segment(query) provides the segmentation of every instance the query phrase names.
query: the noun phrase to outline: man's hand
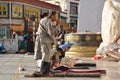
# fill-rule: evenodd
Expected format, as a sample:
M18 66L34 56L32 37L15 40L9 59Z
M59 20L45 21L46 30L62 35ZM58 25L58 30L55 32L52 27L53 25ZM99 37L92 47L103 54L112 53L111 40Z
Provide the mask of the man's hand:
M57 21L57 26L61 27L60 26L62 25L61 21Z

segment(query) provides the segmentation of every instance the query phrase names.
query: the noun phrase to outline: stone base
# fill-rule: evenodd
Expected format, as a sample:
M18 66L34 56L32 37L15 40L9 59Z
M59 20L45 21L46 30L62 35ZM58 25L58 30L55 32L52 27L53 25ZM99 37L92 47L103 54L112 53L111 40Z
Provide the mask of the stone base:
M97 46L73 46L68 50L71 52L96 52L96 49L99 47Z
M65 56L74 57L92 57L96 54L96 50L101 42L102 42L101 35L100 33L96 33L86 32L87 33L82 32L80 33L76 33L66 34L65 37L65 42L70 42L74 44L69 50L69 52L68 50L65 54Z
M96 52L66 52L65 54L66 58L68 56L73 58L82 57L92 57L96 55Z

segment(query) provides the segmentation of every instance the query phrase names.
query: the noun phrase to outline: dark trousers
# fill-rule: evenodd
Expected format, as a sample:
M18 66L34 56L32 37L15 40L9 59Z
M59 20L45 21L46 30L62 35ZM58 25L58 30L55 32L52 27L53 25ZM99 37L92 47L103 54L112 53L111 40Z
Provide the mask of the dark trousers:
M44 74L46 74L50 72L50 64L51 66L50 62L48 62L42 61L41 66L41 67L40 71Z

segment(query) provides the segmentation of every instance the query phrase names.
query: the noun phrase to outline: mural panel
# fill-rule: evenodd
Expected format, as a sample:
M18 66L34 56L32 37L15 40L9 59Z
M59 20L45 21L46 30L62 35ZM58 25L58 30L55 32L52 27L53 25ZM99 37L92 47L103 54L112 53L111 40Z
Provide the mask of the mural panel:
M12 18L23 18L23 5L17 4L12 4Z
M25 17L26 18L30 18L31 15L35 15L38 21L39 17L40 19L41 9L32 7L30 6L25 6L25 15L24 13Z
M8 9L9 11L8 7L8 3L0 3L0 18L8 18L8 11L9 13Z

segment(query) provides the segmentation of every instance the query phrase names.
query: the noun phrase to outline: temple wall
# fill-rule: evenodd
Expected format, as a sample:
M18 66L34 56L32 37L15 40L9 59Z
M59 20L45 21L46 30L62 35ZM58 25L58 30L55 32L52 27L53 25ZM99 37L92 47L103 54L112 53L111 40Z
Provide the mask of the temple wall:
M102 13L103 7L105 0L80 0L80 1L79 5L80 3L78 10L79 8L78 12L79 11L78 25L77 32L83 32L87 30L87 31L94 32L100 32L101 31L101 27Z

